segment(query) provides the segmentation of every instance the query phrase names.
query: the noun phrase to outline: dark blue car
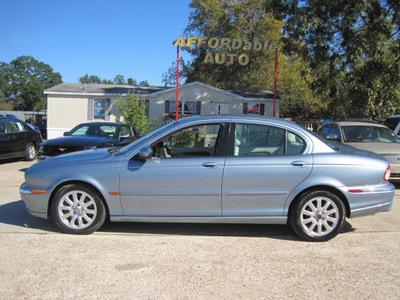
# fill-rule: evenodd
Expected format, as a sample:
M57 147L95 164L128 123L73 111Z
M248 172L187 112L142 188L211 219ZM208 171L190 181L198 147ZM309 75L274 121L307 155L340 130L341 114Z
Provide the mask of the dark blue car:
M126 124L107 122L92 122L88 123L85 123L78 125L68 132L64 132L64 137L57 138L49 140L39 145L38 158L41 159L62 154L78 151L117 146L122 146L126 145L140 137L139 134L135 128Z

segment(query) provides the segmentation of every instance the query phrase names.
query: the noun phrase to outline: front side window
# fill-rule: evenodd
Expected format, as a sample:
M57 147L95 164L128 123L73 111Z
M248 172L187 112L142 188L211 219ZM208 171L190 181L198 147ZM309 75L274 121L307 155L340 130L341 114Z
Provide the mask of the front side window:
M222 124L209 124L186 128L174 133L166 138L153 144L152 146L155 157L168 158L193 157L204 156L215 156L217 149L217 142L220 135Z
M234 156L266 156L289 155L301 154L304 150L306 146L304 140L294 133L286 131L285 129L266 125L246 124L237 124L235 136L234 151Z

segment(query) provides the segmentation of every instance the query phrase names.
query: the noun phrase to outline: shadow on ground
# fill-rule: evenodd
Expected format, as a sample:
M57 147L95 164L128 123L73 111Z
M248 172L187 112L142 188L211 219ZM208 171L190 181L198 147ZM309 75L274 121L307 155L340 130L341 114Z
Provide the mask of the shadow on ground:
M292 231L290 227L286 225L248 224L202 224L180 223L136 223L126 222L116 223L106 222L99 231L103 234L143 234L166 235L208 236L254 237L260 237L292 241L301 241ZM36 229L51 233L62 233L50 218L46 220L32 216L28 213L22 200L20 200L0 206L0 223L26 228ZM350 223L346 222L343 233L356 231Z
M11 202L0 206L0 223L11 225L19 227L29 228L43 230L49 232L55 232L59 231L57 227L53 223L50 218L47 220L35 217L29 214L25 207L25 203L21 200L13 202Z

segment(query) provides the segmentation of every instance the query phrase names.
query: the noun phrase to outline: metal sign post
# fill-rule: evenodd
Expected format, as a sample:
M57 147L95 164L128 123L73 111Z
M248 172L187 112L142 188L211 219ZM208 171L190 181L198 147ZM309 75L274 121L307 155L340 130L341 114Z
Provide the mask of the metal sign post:
M273 112L273 117L276 117L276 108L277 90L277 76L278 54L278 49L276 49L275 54L275 65L274 82L274 95Z
M177 63L176 80L176 120L178 120L179 104L179 58L179 50L180 46L178 44L177 49Z

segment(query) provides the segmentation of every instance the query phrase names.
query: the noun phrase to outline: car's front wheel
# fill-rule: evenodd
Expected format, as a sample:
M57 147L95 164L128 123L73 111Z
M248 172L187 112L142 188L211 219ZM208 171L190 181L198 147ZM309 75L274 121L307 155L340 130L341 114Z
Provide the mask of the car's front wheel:
M69 184L71 185L66 185L59 189L54 198L51 209L52 216L55 222L61 230L67 233L80 234L88 234L92 233L101 227L105 220L106 214L106 209L98 193L91 188L80 184Z
M303 194L295 204L289 217L290 224L294 231L303 239L309 241L326 241L333 238L342 231L344 224L346 213L344 204L337 196L330 192L324 191L313 191Z
M30 161L34 160L36 156L36 148L34 144L33 143L29 143L26 148L25 153L25 160Z

